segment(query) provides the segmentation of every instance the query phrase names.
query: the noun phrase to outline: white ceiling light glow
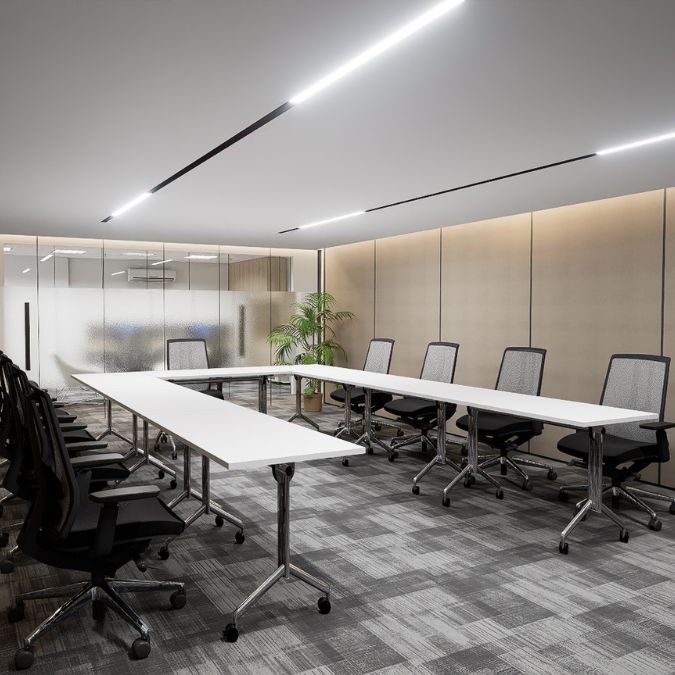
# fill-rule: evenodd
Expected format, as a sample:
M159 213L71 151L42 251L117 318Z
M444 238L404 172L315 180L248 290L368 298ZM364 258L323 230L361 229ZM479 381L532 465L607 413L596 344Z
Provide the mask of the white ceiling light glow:
M669 133L637 141L597 151L596 154L600 156L615 153L661 142L675 139L675 132Z
M47 261L54 256L54 252L52 252L40 259L40 262L45 262Z
M112 273L111 272L111 276L122 275L120 274L125 274L125 271L123 270L119 271L116 272Z
M153 194L150 192L144 192L121 207L115 211L112 212L111 217L114 218L118 217L130 209L148 199Z
M150 252L136 252L133 251L129 252L124 252L123 255L133 257L154 257L156 253Z
M7 253L11 252L12 251L12 247L10 246L4 246L3 249L4 252Z
M306 229L327 224L337 222L343 220L348 219L362 215L366 213L364 210L354 212L331 218L319 221L314 222L299 226L297 229Z
M432 8L338 68L309 87L291 98L289 102L294 105L300 104L316 94L378 56L441 17L451 10L462 4L465 0L444 0Z
M190 260L212 260L217 258L219 256L215 255L192 254L188 254L190 255L185 256L185 259Z
M168 263L174 261L174 259L168 259L164 260L158 261L151 263L151 266L154 266Z
M31 269L32 268L24 268L26 269L22 270L22 274L24 274L28 273Z

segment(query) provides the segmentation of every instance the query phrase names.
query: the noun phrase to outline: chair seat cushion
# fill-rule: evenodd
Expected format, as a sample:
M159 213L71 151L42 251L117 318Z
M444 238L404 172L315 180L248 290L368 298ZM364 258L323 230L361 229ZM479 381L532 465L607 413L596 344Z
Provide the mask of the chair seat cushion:
M120 502L114 539L116 544L133 541L149 540L156 537L180 534L184 528L184 522L165 505L160 499L154 497L134 501ZM81 503L81 507L65 543L65 548L79 548L86 549L90 547L94 541L98 524L101 506L83 498Z
M384 409L391 414L404 418L432 418L436 417L436 406L434 402L423 399L411 397L406 397L393 400L385 405Z
M387 393L374 391L371 395L371 403L373 411L378 410L393 399L392 395ZM365 405L365 392L363 388L357 387L350 387L351 397L351 407L354 410ZM346 398L346 393L344 388L333 390L330 395L333 400L344 403Z
M603 443L603 457L604 463L614 465L636 460L653 458L656 462L658 459L658 448L656 444L629 439L606 434ZM559 440L557 446L560 451L576 458L586 460L589 453L589 434L583 430L566 436Z
M509 436L515 434L536 432L540 434L541 424L525 418L521 418L510 415L485 411L480 411L478 415L478 435L490 438ZM468 430L469 422L468 414L459 418L456 423L459 428L463 430Z

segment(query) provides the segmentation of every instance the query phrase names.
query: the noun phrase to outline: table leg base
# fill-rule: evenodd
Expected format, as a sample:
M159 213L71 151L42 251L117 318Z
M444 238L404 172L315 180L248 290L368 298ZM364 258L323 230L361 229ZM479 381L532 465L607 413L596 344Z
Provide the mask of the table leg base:
M475 482L476 477L480 476L496 489L495 495L497 499L503 499L504 493L500 484L489 474L478 465L467 463L443 490L443 506L450 506L450 502L449 493L460 481L464 480L465 487L471 487Z
M422 479L425 476L436 466L448 466L454 470L458 475L461 471L461 468L451 460L446 457L441 457L437 455L429 462L422 469L413 479L412 493L416 495L420 492L419 487L419 483Z
M98 441L111 435L131 445L133 444L133 441L114 429L112 428L108 428L102 432L102 433L95 437L95 440Z
M290 423L297 421L295 420L303 421L313 427L316 431L320 431L319 425L314 421L301 412L295 412L287 421Z
M569 523L561 533L559 545L559 552L566 555L569 551L569 546L567 539L576 527L591 513L597 513L603 515L619 527L620 531L619 540L624 543L627 543L629 539L629 534L620 518L606 505L601 503L599 509L593 503L590 499L585 499L577 504L577 512Z

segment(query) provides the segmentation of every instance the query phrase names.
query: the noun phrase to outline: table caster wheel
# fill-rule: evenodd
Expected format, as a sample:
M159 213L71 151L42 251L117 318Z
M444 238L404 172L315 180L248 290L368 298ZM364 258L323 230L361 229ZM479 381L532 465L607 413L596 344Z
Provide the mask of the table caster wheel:
M331 603L327 597L320 597L317 604L319 613L322 614L326 614L330 613L331 609Z
M27 669L31 667L34 661L34 652L32 647L25 647L20 649L15 652L14 662L16 670L23 670Z
M238 630L234 624L228 624L223 632L223 638L228 642L232 643L236 642L239 636Z
M368 455L372 455L374 454L374 450L373 449L370 445L366 445L366 454Z
M342 462L342 466L348 467L349 465L349 459L345 458L343 458L341 464Z
M4 532L0 533L0 548L2 548L6 547L9 541L9 533L7 532Z
M660 519L656 518L650 518L648 525L649 529L653 530L654 531L660 531L662 528L662 522Z
M224 520L222 516L218 515L215 518L215 525L220 528L223 526L224 522Z
M240 530L235 533L235 543L238 544L242 544L245 540L245 535L243 531Z
M163 479L165 476L165 472L163 470L159 470L158 473L158 477L159 479Z
M547 479L553 481L557 480L557 472L552 469L549 469L547 475Z
M25 609L23 603L18 603L14 606L9 608L7 612L7 618L9 623L16 623L24 619L25 615Z
M504 497L504 493L502 489L500 488L496 491L495 495L497 499L502 500Z
M0 560L0 574L9 574L13 572L15 568L15 565L13 561L8 559Z
M627 543L629 540L629 533L628 531L624 529L625 530L621 530L619 540L623 543Z
M532 490L532 486L529 480L530 479L523 479L522 483L521 484L521 488L525 491L530 491Z
M569 544L566 542L560 542L559 545L559 552L562 554L567 555L569 551Z
M565 503L569 502L569 494L561 488L558 492L558 500Z
M419 495L420 491L420 489L418 485L414 485L412 488L412 494L415 495Z
M94 600L92 603L92 616L93 620L97 622L101 622L105 620L106 614L106 607L102 600Z
M140 660L147 658L149 656L151 649L150 641L143 638L137 638L132 644L131 650L132 654L135 659Z
M175 478L173 478L170 483L170 485L169 483L170 489L175 489L177 486L177 482Z
M184 589L175 591L170 597L170 602L173 609L180 609L184 607L186 603L186 594Z
M167 560L170 556L170 552L167 546L163 546L159 549L158 556L161 560Z
M443 497L442 501L442 505L445 507L449 507L450 505L450 498L448 497Z

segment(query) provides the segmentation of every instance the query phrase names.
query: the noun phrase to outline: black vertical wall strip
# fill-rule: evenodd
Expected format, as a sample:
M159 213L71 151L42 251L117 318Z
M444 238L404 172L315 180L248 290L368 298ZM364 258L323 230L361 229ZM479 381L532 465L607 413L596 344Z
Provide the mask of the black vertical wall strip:
M373 251L374 251L373 264L374 281L373 288L373 337L376 337L376 309L377 287L377 253L376 255L377 240L374 240L374 244Z
M529 346L532 347L532 329L533 307L533 212L530 212L530 244L529 267Z
M31 369L31 350L30 327L30 302L24 302L24 326L25 348L25 370L28 371Z
M438 319L439 323L438 332L438 340L442 341L442 319L443 297L443 279L442 275L443 263L443 228L439 228L439 315Z

